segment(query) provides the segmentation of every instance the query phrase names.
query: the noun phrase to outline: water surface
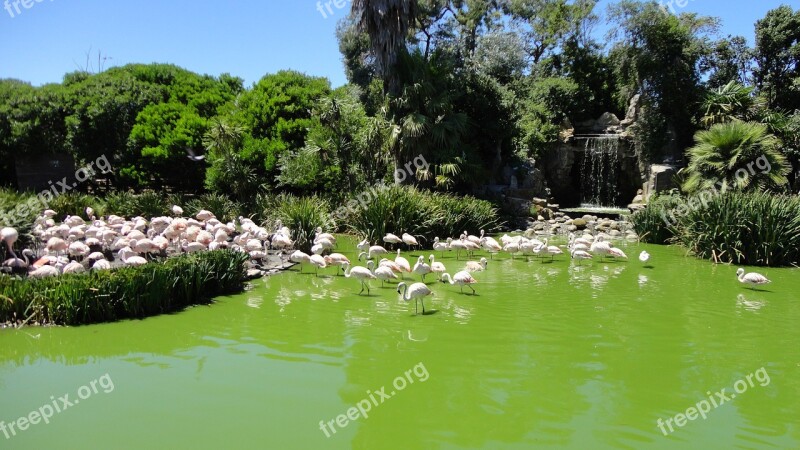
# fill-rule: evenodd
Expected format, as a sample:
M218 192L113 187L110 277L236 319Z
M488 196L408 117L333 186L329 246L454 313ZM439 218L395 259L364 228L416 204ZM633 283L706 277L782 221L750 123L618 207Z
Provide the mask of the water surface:
M0 421L11 422L68 393L74 401L81 387L108 374L97 393L8 439L0 431L0 447L17 449L160 448L388 449L673 448L800 448L800 348L799 270L759 269L774 281L762 292L745 289L736 282L735 267L714 265L686 257L679 248L631 245L625 248L633 261L576 264L562 257L551 263L500 258L478 275L477 296L461 295L457 287L431 282L435 296L425 302L429 315L414 315L414 305L404 303L393 289L373 282L372 296L358 296L358 282L340 276L287 273L254 283L250 291L178 313L137 321L72 328L30 328L0 331ZM755 382L747 391L665 436L655 423L681 413L724 388L729 396L735 383L762 368L770 382ZM339 428L335 419L361 401L371 404L369 414ZM653 254L652 268L645 268L635 257L642 248ZM464 265L448 254L443 260L452 273ZM321 430L319 421L334 422L336 433ZM402 391L392 386L398 376L406 379Z

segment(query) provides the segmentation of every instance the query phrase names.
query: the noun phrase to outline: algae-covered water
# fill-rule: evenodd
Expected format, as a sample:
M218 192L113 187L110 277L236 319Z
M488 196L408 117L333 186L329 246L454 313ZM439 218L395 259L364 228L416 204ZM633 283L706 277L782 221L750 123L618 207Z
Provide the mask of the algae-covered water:
M426 300L427 315L414 315L414 305L403 302L394 289L373 282L372 296L358 296L359 283L326 269L321 277L294 271L256 282L248 292L178 313L143 320L73 328L29 328L0 332L0 448L27 449L191 448L348 449L434 449L629 448L636 449L709 448L800 448L800 270L759 269L774 281L761 292L744 289L735 278L736 267L716 265L686 257L680 248L633 245L625 246L630 262L575 263L561 256L553 262L513 260L504 255L488 263L488 271L476 274L478 296L462 295L456 286L429 282L436 295ZM452 274L464 265L451 254L442 259ZM645 267L635 258L642 248L652 253L651 267ZM355 259L351 242L339 249Z

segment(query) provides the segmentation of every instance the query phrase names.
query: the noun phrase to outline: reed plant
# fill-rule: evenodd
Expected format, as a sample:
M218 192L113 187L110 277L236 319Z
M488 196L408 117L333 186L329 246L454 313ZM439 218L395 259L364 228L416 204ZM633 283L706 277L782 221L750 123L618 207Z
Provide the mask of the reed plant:
M751 193L729 192L712 199L698 208L691 209L684 215L680 216L676 240L699 257L727 263L760 266L787 266L800 264L800 197L762 193Z
M654 195L650 200L646 208L636 212L628 217L634 229L639 236L642 242L663 245L670 243L676 235L678 223L673 220L673 212L680 210L685 203L685 199L675 193L673 194Z
M180 256L160 263L152 263L142 266L40 279L23 279L0 275L0 322L37 322L43 324L78 325L113 321L130 318L140 318L179 310L191 305L208 303L213 297L237 292L243 289L246 272L247 255L229 250L220 250Z

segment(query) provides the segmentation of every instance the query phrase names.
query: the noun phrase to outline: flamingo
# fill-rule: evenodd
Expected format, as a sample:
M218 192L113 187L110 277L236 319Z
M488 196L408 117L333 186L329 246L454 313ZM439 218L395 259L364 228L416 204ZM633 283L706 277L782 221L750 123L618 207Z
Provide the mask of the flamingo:
M610 247L609 250L609 256L613 257L614 258L619 258L626 259L628 258L626 254L620 249L615 247Z
M363 256L367 256L367 259L374 259L375 256L380 255L386 254L390 253L383 247L381 246L370 246L367 252L361 252L358 257L359 262Z
M0 230L0 240L5 242L10 253L14 259L18 259L13 249L13 244L17 241L19 236L18 231L14 228L9 227L5 227Z
M335 236L329 233L325 233L321 232L323 231L321 227L317 227L316 230L315 234L314 243L317 243L318 240L323 239L330 241L330 242L335 244L336 240Z
M401 238L393 234L389 233L387 233L383 238L383 242L391 244L397 244L402 242Z
M379 266L376 270L374 261L371 260L367 262L367 267L374 276L381 281L382 288L385 282L398 279L394 272L390 267L386 266Z
M466 284L472 291L474 296L476 294L475 289L470 285L477 283L478 281L472 277L470 273L465 271L459 271L452 277L447 273L442 274L442 281L448 282L452 285L459 285L461 289L461 293L463 294L463 288Z
M406 258L402 257L400 253L400 249L397 250L397 255L394 262L401 268L402 272L409 273L411 273L412 270L409 262Z
M323 269L327 267L327 263L324 257L318 254L314 254L309 257L309 262L315 266L315 272L316 276L319 276L318 271L319 269Z
M399 265L394 261L390 260L386 258L383 258L379 261L378 266L384 266L390 268L393 272L402 274L403 270L400 265Z
M601 257L601 262L604 257L610 253L611 246L606 242L602 236L598 236L595 240L591 245L589 251L594 254Z
M60 275L61 273L57 267L47 264L28 272L28 277L33 278L41 278L52 277Z
M408 302L413 298L415 302L415 314L418 314L417 305L417 299L422 303L423 315L425 314L424 297L434 294L424 283L414 283L409 286L404 282L402 282L397 285L397 292L400 293L403 299Z
M351 269L349 264L344 264L344 276L347 278L355 277L354 278L358 279L361 284L362 288L358 295L362 295L364 288L366 288L369 296L370 290L368 280L372 279L376 279L376 277L368 268L360 266L356 266Z
M325 257L325 259L328 265L337 266L337 275L340 268L346 264L350 264L350 260L344 255L340 253L333 253Z
M751 272L753 273L745 273L745 270L743 268L739 268L736 273L738 280L742 283L752 287L754 286L763 285L771 283L771 281L763 275L759 273Z
M440 262L435 261L435 257L432 253L429 257L431 272L436 273L440 281L442 277L442 274L446 272L445 265Z
M493 259L493 254L498 253L502 248L498 242L492 237L484 236L484 230L481 230L481 235L480 242L482 247L490 254L490 258Z
M449 249L456 249L456 257L458 261L461 250L462 251L470 251L465 239L462 237L457 240L453 240L449 242Z
M366 252L370 249L370 244L368 240L364 239L356 246L359 251L362 252Z
M431 266L424 262L424 256L420 255L416 264L414 265L413 272L421 276L423 284L424 283L424 279L427 274L431 272Z
M419 245L415 237L414 236L407 233L403 233L402 236L402 240L409 248L410 249Z
M642 263L647 264L649 261L651 256L650 255L647 251L642 251L639 256L639 259Z
M514 259L514 254L522 252L521 251L520 243L518 240L517 242L509 241L503 248L504 251L508 252L511 256L512 260Z
M433 250L435 251L439 251L443 254L440 256L444 257L444 252L447 251L451 250L449 246L449 241L446 243L440 242L439 237L435 237L433 245Z
M485 258L481 258L480 262L470 261L466 263L464 270L468 272L480 272L486 270L488 262Z
M584 250L580 250L574 249L571 253L572 258L578 260L578 265L580 265L580 261L583 260L589 260L593 259L593 258L592 254Z
M173 205L171 209L174 216L178 217L182 216L183 212L183 209L177 205Z

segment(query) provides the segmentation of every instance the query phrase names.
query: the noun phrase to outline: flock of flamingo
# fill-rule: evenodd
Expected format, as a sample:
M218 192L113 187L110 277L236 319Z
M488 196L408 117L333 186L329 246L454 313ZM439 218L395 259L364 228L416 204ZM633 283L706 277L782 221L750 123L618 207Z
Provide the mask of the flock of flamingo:
M478 261L467 261L462 269L451 276L442 262L436 260L435 254L430 254L427 263L424 256L420 255L413 266L397 249L394 259L385 257L395 253L380 245L372 245L366 238L356 246L359 251L358 260L366 259L366 266L354 266L345 254L330 252L336 245L336 237L330 233L323 233L321 228L317 228L310 255L296 249L289 257L289 261L299 264L302 273L304 264L314 265L317 276L320 270L330 266L342 267L344 277L357 279L361 284L360 296L365 290L370 294L369 280L380 280L382 286L386 283L397 282L397 290L405 301L415 300L415 313L419 301L425 314L424 298L434 293L425 283L425 277L432 274L441 282L459 286L462 295L466 286L475 294L474 284L478 283L471 273L486 271L488 262L484 256ZM502 235L500 242L488 236L481 229L480 236L469 235L465 230L458 239L448 238L444 243L437 237L433 240L432 250L441 253L454 250L458 261L462 251L472 258L477 250L487 252L492 259L496 253L505 252L513 259L518 255L553 259L565 253L561 246L549 245L548 238L542 241L521 236ZM606 258L624 260L629 259L624 251L614 246L609 237L601 233L596 236L589 234L580 236L570 233L566 249L579 266L582 261L598 258L602 261ZM405 244L409 250L419 247L417 239L406 232L400 237L388 232L383 238L384 243L392 245ZM771 281L759 273L745 273L743 269L739 269L736 276L741 283L751 286L767 284ZM406 274L420 276L420 281L409 285L404 281ZM643 250L638 257L641 262L647 264L652 256Z
M2 272L36 278L146 264L154 257L227 248L246 253L255 264L267 258L271 251L281 254L294 248L291 230L278 221L273 230L257 225L250 219L242 217L227 223L220 221L210 211L202 210L193 218L183 217L183 210L177 205L172 207L173 217L155 217L150 220L140 217L129 219L114 215L96 218L91 207L85 210L88 221L77 215L67 216L60 225L54 221L55 211L46 210L36 219L31 233L39 244L35 250L24 249L20 259L13 248L20 236L16 229L7 227L0 230L0 238L6 245L10 257L2 263ZM316 273L330 266L342 268L344 277L357 279L361 285L360 296L365 290L370 293L369 281L398 282L397 290L407 302L420 300L425 314L423 299L433 293L425 283L426 275L436 276L439 281L458 286L463 294L465 285L475 294L473 273L487 270L488 261L484 256L478 261L467 261L461 270L452 275L448 273L445 265L432 254L426 259L421 254L413 265L396 249L394 260L385 257L394 253L379 245L373 245L366 239L358 244L358 260L367 259L366 266L354 266L346 255L334 252L337 237L317 227L310 254L295 249L288 257L291 262L299 264L302 273L304 264L314 265ZM579 266L582 261L609 258L627 261L627 255L613 244L608 236L585 234L579 237L572 232L565 247L550 245L547 238L542 241L521 236L502 235L499 242L481 231L479 237L463 232L458 239L448 238L442 242L437 236L433 241L432 250L444 256L444 252L455 251L457 261L463 252L469 259L478 251L486 252L490 258L502 251L514 259L518 256L554 259L567 251ZM420 247L416 238L406 232L400 236L389 233L383 237L383 243L397 246L402 244L413 250ZM737 274L738 281L751 287L770 283L765 276L738 269ZM405 281L405 274L420 276L420 281L409 285ZM647 263L651 256L644 250L639 256L640 261Z

